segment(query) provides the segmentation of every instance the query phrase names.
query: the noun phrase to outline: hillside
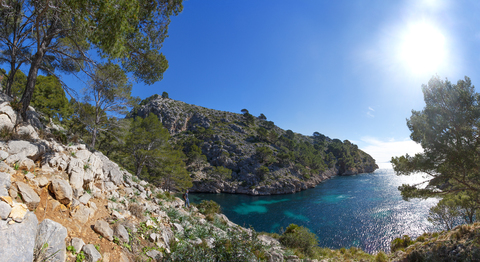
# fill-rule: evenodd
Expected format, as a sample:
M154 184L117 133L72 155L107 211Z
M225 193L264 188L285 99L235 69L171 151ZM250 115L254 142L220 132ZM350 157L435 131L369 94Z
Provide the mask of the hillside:
M145 117L150 113L156 114L172 136L171 142L183 150L187 157L188 170L192 175L194 185L191 191L198 192L215 192L238 193L256 195L282 194L291 193L313 187L324 180L336 175L353 175L361 173L373 172L378 167L372 157L347 140L332 139L317 132L312 136L306 136L279 128L271 121L267 121L265 116L255 117L243 110L244 114L240 114L210 109L155 95L142 101L139 107L134 109L130 115Z
M308 229L291 224L281 235L260 233L234 224L223 214L215 203L206 201L189 208L184 207L184 201L174 195L132 175L101 153L89 151L84 144L63 144L55 140L51 132L57 127L43 124L45 120L30 107L28 123L17 123L18 115L10 106L8 101L0 104L0 206L0 259L5 262L28 261L117 261L121 262L144 261L285 261L293 262L308 261L479 261L479 223L459 226L448 232L426 233L412 242L407 236L392 242L393 253L387 254L380 252L374 256L354 247L335 250L318 247L314 235ZM16 131L12 129L17 122Z

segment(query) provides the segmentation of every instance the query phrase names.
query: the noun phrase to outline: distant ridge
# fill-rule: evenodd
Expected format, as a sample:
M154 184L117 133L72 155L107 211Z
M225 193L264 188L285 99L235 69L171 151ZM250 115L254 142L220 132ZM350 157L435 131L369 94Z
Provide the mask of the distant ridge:
M129 116L145 117L150 113L155 114L172 136L171 142L183 150L187 158L187 165L195 184L190 191L220 193L220 192L259 195L282 194L292 193L313 187L324 180L336 175L352 175L372 172L379 168L372 157L347 140L332 139L317 132L310 136L301 135L289 130L283 130L267 119L263 114L258 117L253 116L244 108L241 114L222 111L189 104L160 96L154 95L142 101L139 107L134 109Z

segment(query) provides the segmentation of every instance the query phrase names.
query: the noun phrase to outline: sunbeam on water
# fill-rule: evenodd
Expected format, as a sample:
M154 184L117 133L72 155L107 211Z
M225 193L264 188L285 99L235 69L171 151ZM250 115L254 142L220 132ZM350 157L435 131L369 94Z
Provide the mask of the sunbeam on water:
M206 194L194 193L190 194L192 202L199 202L204 199L213 200L221 205L223 213L232 221L243 226L252 226L256 231L279 232L292 223L307 227L319 237L319 245L323 247L336 248L357 246L371 253L381 249L388 252L391 240L406 234L416 238L424 232L435 231L434 227L427 221L428 209L437 203L438 199L403 201L397 187L403 184L416 183L424 180L421 175L409 176L396 176L392 170L378 170L373 173L354 176L335 177L319 185L315 188L289 195L254 196L231 194Z

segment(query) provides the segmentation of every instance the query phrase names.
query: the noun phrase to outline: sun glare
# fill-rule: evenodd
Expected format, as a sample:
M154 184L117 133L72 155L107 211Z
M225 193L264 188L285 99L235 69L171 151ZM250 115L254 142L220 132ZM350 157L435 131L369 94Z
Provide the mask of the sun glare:
M445 38L439 30L427 24L414 24L408 29L404 36L403 42L401 43L400 58L404 63L404 65L410 69L414 74L431 73L436 73L435 71L445 59Z

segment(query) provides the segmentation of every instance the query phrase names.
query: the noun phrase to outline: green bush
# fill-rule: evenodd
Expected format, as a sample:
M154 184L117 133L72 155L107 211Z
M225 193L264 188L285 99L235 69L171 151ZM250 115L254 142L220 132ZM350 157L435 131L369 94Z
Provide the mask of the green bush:
M412 241L408 235L404 235L403 237L399 238L395 238L391 243L391 251L392 253L397 251L398 250L403 250L410 245L414 243L414 241Z
M290 224L280 238L280 242L287 247L290 248L296 249L309 256L312 256L314 252L314 247L318 245L318 240L317 236L308 229L308 228L294 224Z
M200 212L206 216L208 220L213 221L214 217L214 215L219 213L221 212L221 208L219 204L212 200L202 200L201 203L200 203L196 205L199 211Z
M387 262L388 260L388 256L382 251L380 251L375 257L375 262Z

